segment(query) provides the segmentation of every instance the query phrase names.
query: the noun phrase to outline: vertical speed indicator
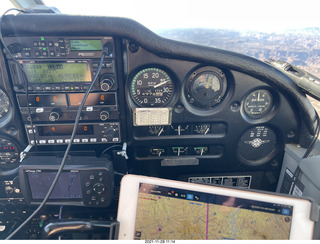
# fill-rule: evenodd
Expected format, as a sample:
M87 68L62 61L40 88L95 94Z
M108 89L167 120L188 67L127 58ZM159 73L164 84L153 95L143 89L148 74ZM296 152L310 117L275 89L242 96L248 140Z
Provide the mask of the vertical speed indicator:
M174 85L172 80L168 73L161 69L157 68L146 68L136 73L132 80L130 84L130 94L133 100L138 106L143 107L163 107L167 105L171 100L174 94Z

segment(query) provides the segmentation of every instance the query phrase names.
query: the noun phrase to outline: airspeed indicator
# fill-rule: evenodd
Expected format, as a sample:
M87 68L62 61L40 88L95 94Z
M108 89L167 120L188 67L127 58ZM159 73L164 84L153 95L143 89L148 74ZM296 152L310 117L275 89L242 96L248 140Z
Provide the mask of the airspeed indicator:
M133 100L138 106L143 107L163 107L167 105L171 100L174 94L174 85L172 80L168 73L161 69L157 68L147 68L138 72L133 78L130 85L130 93Z

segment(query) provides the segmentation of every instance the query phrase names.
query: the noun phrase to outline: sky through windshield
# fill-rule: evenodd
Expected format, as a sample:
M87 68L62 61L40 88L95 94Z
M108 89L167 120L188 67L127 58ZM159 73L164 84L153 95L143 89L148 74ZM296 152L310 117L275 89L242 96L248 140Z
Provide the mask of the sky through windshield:
M319 7L320 5L318 0L306 0L302 1L292 0L270 0L266 1L248 0L225 0L221 1L209 0L163 0L159 1L143 0L125 0L110 1L94 0L86 1L44 0L48 6L56 6L62 13L73 14L110 16L118 16L132 18L154 30L160 29L177 28L215 28L245 30L276 31L280 31L288 29L320 26L319 17Z

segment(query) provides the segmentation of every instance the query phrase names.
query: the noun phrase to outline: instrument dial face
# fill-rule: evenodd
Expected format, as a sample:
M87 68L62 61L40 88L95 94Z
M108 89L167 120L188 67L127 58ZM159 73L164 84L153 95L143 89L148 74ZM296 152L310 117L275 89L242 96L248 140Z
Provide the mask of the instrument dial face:
M270 128L266 126L258 126L253 128L246 131L242 136L238 144L238 152L242 159L243 159L247 162L244 163L254 166L262 164L269 160L271 155L272 156L276 149L277 140L276 133Z
M248 116L253 119L256 119L261 118L270 111L273 105L273 99L271 94L269 91L262 89L251 92L248 96L247 96L244 102L244 110L247 116Z
M130 93L133 100L138 106L143 107L162 107L167 105L171 100L174 94L174 85L172 80L168 73L161 69L157 68L147 68L138 72L134 77L131 82L130 87Z
M0 120L4 118L8 113L10 108L10 104L8 96L4 93L4 91L0 89Z
M20 155L19 148L11 140L4 138L0 137L0 169L4 169L7 170L12 169L17 167L19 163L19 159Z
M221 102L225 95L226 94L227 82L225 74L219 69L214 67L204 67L195 71L190 75L185 84L185 88L184 90L186 99L191 106L198 109L203 110L209 110Z
M211 125L209 124L201 124L199 125L195 125L194 129L194 133L196 134L200 134L204 135L212 133L211 132Z
M160 136L164 134L165 134L165 127L163 126L149 126L148 133L149 135L154 136Z

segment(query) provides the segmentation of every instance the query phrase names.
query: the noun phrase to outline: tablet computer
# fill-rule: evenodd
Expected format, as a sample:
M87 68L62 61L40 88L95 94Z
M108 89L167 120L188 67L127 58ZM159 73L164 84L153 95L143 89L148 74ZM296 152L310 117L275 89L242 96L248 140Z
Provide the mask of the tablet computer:
M135 175L128 175L122 178L118 211L118 221L120 222L119 239L142 240L184 240L195 239L199 240L220 239L252 240L263 239L312 239L313 234L314 222L310 220L311 204L310 200L266 193L215 186L211 186Z

